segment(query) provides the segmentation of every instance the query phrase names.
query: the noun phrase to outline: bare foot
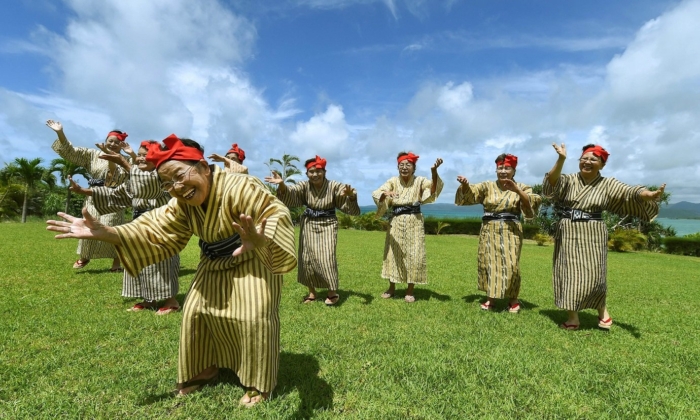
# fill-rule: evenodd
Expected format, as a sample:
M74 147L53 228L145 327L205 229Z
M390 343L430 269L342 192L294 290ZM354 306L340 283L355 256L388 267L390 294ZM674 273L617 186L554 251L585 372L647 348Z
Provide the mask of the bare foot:
M247 408L251 408L257 404L268 399L270 394L271 393L262 393L254 389L248 389L240 401L239 404Z

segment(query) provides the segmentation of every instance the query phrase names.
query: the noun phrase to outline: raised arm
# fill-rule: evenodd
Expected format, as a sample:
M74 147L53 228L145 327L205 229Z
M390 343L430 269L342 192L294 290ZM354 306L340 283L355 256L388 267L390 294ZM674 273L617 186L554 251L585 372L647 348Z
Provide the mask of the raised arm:
M558 182L563 168L563 166L567 156L565 143L558 145L555 143L551 144L559 156L553 167L548 174L548 181L553 188Z

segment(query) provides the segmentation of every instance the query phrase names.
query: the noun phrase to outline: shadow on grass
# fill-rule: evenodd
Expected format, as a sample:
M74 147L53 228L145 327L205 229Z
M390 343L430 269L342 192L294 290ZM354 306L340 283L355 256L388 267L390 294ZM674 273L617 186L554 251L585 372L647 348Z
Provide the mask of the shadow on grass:
M579 312L579 317L580 325L579 330L598 330L598 322L599 322L597 314L593 314L585 312ZM549 318L558 326L567 320L567 314L565 310L554 310L548 309L546 310L539 310L540 314ZM634 337L638 339L641 338L641 334L638 328L630 324L615 322L614 323L612 328L619 327L627 331Z
M290 393L296 389L299 395L300 403L293 415L288 418L297 419L305 419L313 417L315 410L331 410L333 405L333 391L329 384L318 376L320 369L317 359L311 355L282 352L280 356L280 365L277 390L273 393L282 396Z
M186 268L184 269L180 269L179 273L179 277L187 276L196 272L196 268Z
M337 292L341 296L337 302L334 306L339 306L343 304L347 299L354 296L363 299L362 305L368 305L373 301L374 297L370 294L361 293L353 291L338 290Z
M464 296L461 298L465 303L470 304L477 302L485 302L486 298L486 294L472 294L470 295ZM510 300L506 298L504 299L495 299L493 305L494 312L507 311L508 307L508 300ZM521 307L521 310L533 310L539 306L531 302L521 299L519 299Z
M420 300L427 301L425 300L435 299L442 302L449 301L451 300L451 296L447 295L440 294L429 289L415 288L414 293L416 300Z

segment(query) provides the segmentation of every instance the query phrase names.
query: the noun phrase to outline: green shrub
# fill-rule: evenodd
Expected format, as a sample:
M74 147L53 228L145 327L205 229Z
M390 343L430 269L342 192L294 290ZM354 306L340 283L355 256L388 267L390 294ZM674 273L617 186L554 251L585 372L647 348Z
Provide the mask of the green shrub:
M440 226L439 234L456 234L479 235L482 223L481 219L475 218L438 218L430 216L425 219L425 230L427 233L434 232L438 232L438 223ZM532 239L539 231L539 226L535 224L524 223L522 226L524 239Z
M668 237L663 239L663 243L666 253L681 255L700 256L700 235L696 234L688 235L684 237Z
M534 239L538 245L539 246L545 246L553 242L553 238L547 234L541 233L536 233L532 239Z
M625 252L641 250L646 248L647 244L647 237L638 231L633 229L616 229L610 236L608 242L608 249L620 252Z

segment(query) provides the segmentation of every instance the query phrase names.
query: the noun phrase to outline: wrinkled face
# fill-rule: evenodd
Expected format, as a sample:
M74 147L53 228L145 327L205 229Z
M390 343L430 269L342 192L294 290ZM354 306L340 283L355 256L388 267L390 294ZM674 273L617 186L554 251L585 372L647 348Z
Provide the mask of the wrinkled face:
M158 169L158 174L161 180L163 189L167 191L180 202L193 206L200 206L205 203L211 190L210 169L204 160L195 165L185 162L175 160L171 160L162 164Z
M122 142L115 136L109 136L105 141L105 147L109 150L114 153L120 153L121 149L121 146Z
M592 152L588 152L581 156L579 160L579 168L581 174L587 177L596 177L600 171L605 165L600 157L595 156Z
M155 165L153 163L146 160L147 148L141 147L138 151L135 161L139 170L151 172L155 169Z
M415 171L415 165L412 163L405 160L404 160L397 165L400 176L407 178L411 176Z
M497 167L496 172L498 180L503 179L510 179L512 180L515 174L515 169L510 166L507 166L502 164L498 164Z
M241 162L237 153L230 153L225 156L225 157L234 161L237 163L241 164Z
M311 184L315 186L320 186L325 179L325 175L326 173L325 169L319 169L315 167L312 167L307 170L306 174Z

